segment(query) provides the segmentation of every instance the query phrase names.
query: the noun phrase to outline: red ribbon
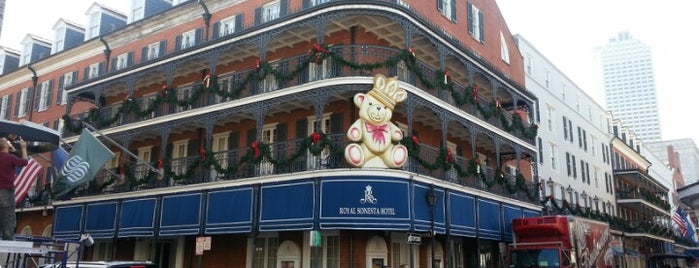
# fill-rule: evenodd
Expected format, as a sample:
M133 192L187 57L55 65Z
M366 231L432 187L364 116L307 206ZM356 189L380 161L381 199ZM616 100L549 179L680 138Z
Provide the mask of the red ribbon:
M313 144L315 144L319 142L320 140L320 134L316 132L315 132L311 134L311 136Z
M474 85L472 91L472 95L474 102L477 102L478 100L478 89L479 91L478 85Z
M163 169L163 161L161 157L158 161L157 166L158 169L161 170Z
M386 124L378 126L367 123L365 123L368 132L372 134L372 138L374 142L376 142L380 144L385 144L385 139L383 134L387 132L388 130L388 124Z
M451 163L454 163L454 158L450 148L447 148L447 154L446 152L447 156L446 154L447 158L447 161Z
M260 156L259 144L259 140L258 142L257 140L252 142L251 146L254 152L254 157L256 158Z
M419 137L415 136L412 136L412 141L416 144L420 144L420 142Z
M203 159L201 160L206 160L206 155L207 153L205 148L204 147L200 147L199 153L201 158Z

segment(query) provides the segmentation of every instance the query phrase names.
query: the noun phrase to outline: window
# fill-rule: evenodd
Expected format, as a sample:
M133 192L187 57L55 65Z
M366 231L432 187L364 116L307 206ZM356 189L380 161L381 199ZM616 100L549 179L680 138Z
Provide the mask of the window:
M550 89L551 75L550 71L546 70L545 73L545 87L546 89Z
M140 147L136 150L138 150L138 158L146 163L151 162L152 158L152 152L153 146L147 146L143 147ZM135 173L136 178L141 179L147 177L150 168L144 164L142 163L138 163L136 167L136 175Z
M321 133L330 133L330 123L331 113L325 113L320 120L320 122L316 121L315 115L307 117L308 123L308 130L307 128L308 133L313 133L317 131ZM322 166L327 164L328 158L330 155L330 148L326 148L317 156L312 156L309 150L308 155L308 169L316 169L316 165L319 163Z
M187 146L190 139L186 139L173 142L172 160L172 170L175 174L180 175L185 174L187 166L186 168L187 161L186 157L188 152L187 151Z
M568 121L566 117L564 115L563 117L563 126L564 136L564 140L566 140L566 142L569 138L568 126L567 121Z
M510 62L509 55L509 51L507 43L505 38L502 32L500 32L501 51L501 59L505 62L509 64Z
M558 151L556 144L550 143L549 146L550 151L549 153L549 157L551 162L551 166L552 170L557 171L558 169L558 155L557 157Z
M263 6L262 11L262 23L267 22L279 18L281 6L280 5L280 1L274 1L276 2L269 3Z
M266 77L262 82L262 92L268 92L273 91L278 89L278 83L273 73L269 73ZM276 64L272 64L271 68L275 69L279 66Z
M49 108L52 95L52 80L48 80L50 81L45 81L40 84L39 100L38 107L38 111L43 111Z
M316 267L339 268L340 266L340 241L339 236L337 232L332 232L325 231L322 235L322 247L318 250L311 250L311 267Z
M570 140L569 139L570 143L573 143L574 141L573 130L572 126L572 122L569 118L568 121L568 128Z
M132 7L131 18L131 22L139 20L143 18L145 14L144 11L144 5L145 1L143 0L133 0L131 5Z
M119 70L128 67L128 53L125 53L118 55L116 59L114 60L116 61L115 66L115 70Z
M236 18L237 17L234 16L221 20L220 24L219 35L220 36L224 36L235 32L236 30Z
M141 111L146 111L152 104L155 100L157 96L157 95L154 94L149 96L145 96L139 100L139 107ZM154 109L152 112L141 117L142 120L154 118L156 116L156 112Z
M571 157L570 153L567 152L566 155L567 174L570 178L572 175L572 170Z
M9 100L10 96L8 95L4 95L0 101L0 119L9 119L9 113L8 115L9 107Z
M97 12L96 12L89 15L89 27L86 35L85 36L85 40L88 40L95 37L99 35L99 30L101 13Z
M561 97L564 102L566 101L567 88L566 84L562 84L561 91Z
M159 57L160 53L160 44L158 43L152 43L154 44L150 44L147 49L147 59L150 60Z
M219 85L219 89L223 92L230 93L233 89L232 83L233 79L234 78L230 75L226 76L222 76L217 79L217 81ZM221 103L226 101L231 98L229 98L220 95L216 95L216 101L217 103Z
M526 70L527 74L532 75L534 66L533 59L531 55L527 55L526 58L525 62L526 66Z
M475 6L469 2L467 6L468 24L468 30L470 35L475 39L481 43L484 43L484 37L485 33L484 28L485 21L484 20L483 13Z
M539 136L537 139L538 155L539 164L543 164L544 163L543 159L544 155L543 154L543 149L542 140Z
M276 267L277 263L277 255L279 244L279 238L275 236L273 237L260 237L250 238L249 247L248 252L253 252L253 259L252 263L256 264L251 267L253 268L259 268Z
M311 3L313 6L329 2L331 0L311 0Z
M586 175L585 164L584 160L580 160L581 170L581 179L583 183L585 182L587 177Z
M582 130L580 126L578 126L577 129L578 135L578 139L579 147L582 148L583 146L582 137L583 139Z
M185 49L194 46L196 43L196 30L193 30L183 33L181 37L182 39L180 46L180 49Z
M99 74L99 63L95 63L95 64L90 65L88 71L88 78L96 78Z
M262 135L262 142L270 146L270 153L273 154L273 148L272 143L276 142L277 136L277 122L272 124L268 124L263 126ZM265 161L260 164L260 171L261 175L268 175L274 173L274 166L270 161Z
M212 136L212 151L214 154L214 158L220 167L224 169L228 168L228 148L229 150L228 142L228 138L231 132L225 132L221 133L217 133ZM211 175L212 173L212 178L217 178L219 175L216 170L212 170Z
M546 108L546 119L547 125L549 132L554 132L555 130L554 123L555 111L553 107L547 105Z
M64 42L66 31L66 27L64 26L55 30L55 39L52 53L55 53L63 50L64 48Z
M180 88L177 89L177 96L178 100L187 100L190 98L192 91L191 85ZM192 107L187 106L183 106L177 105L176 112L181 112L187 110L188 110Z
M72 85L74 80L74 76L76 72L71 72L64 74L59 80L57 99L57 104L59 105L66 104L67 102L67 93L64 89Z
M575 157L576 156L572 155L571 156L572 172L573 178L577 178L577 169L576 164Z
M452 21L456 21L456 11L455 7L456 3L455 4L456 0L438 0L437 3L439 12Z
M310 81L320 80L329 77L329 66L330 66L328 57L321 62L320 63L316 63L312 61L309 63L308 74L309 78L307 79Z
M25 65L31 62L32 43L30 42L29 42L24 45L24 46L22 54L22 60L20 64L21 65Z
M19 117L23 116L27 114L27 108L29 105L29 93L29 88L25 88L20 91L17 105L18 103L17 117Z

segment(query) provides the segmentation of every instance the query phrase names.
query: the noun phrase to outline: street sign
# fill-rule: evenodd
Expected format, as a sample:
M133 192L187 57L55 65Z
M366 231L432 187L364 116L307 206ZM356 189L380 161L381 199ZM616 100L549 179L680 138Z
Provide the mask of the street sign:
M421 245L421 235L412 233L408 233L407 236L407 242L412 245Z
M211 250L211 237L197 237L196 240L195 254L198 255L203 255L203 251L207 250Z

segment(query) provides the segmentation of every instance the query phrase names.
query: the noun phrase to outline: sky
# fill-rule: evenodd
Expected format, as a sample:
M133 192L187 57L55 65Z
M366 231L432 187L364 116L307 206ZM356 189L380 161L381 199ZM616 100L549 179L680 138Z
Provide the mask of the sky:
M635 38L650 46L653 52L654 69L663 140L691 138L699 145L699 126L694 125L699 117L691 113L691 107L699 104L699 86L695 82L698 70L699 54L694 52L699 44L699 36L697 29L699 25L699 0L667 0L662 2L642 0L591 0L585 1L563 0L495 0L512 34L520 34L532 44L577 85L604 107L602 91L599 80L600 68L595 60L595 48L602 47L619 32L628 31ZM83 25L87 22L86 12L95 0L7 0L0 39L0 45L20 51L20 42L29 33L53 41L53 25L61 18ZM105 0L97 2L128 14L131 0Z
M691 107L699 106L699 86L696 81L699 59L699 54L695 53L699 44L699 35L697 29L699 25L699 1L687 0L646 1L642 0L595 0L583 1L561 0L495 0L512 34L519 34L529 41L541 53L579 87L604 107L603 92L600 81L601 71L596 55L596 49L604 46L609 39L624 31L631 33L632 37L641 41L650 47L653 55L654 71L661 123L662 140L691 138L699 145L699 126L695 125L698 117L691 113Z

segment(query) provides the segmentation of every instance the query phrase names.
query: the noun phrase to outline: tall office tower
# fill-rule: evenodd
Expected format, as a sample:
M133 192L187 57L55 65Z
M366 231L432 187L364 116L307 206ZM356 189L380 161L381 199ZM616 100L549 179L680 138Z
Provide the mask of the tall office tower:
M4 19L4 13L6 2L6 0L0 0L0 37L2 32L2 27Z
M600 59L602 67L602 76L604 87L606 108L612 112L614 116L620 119L636 133L640 139L646 142L661 141L661 132L651 53L651 49L640 41L635 39L627 32L618 33L617 38L611 38L608 44L600 50Z

